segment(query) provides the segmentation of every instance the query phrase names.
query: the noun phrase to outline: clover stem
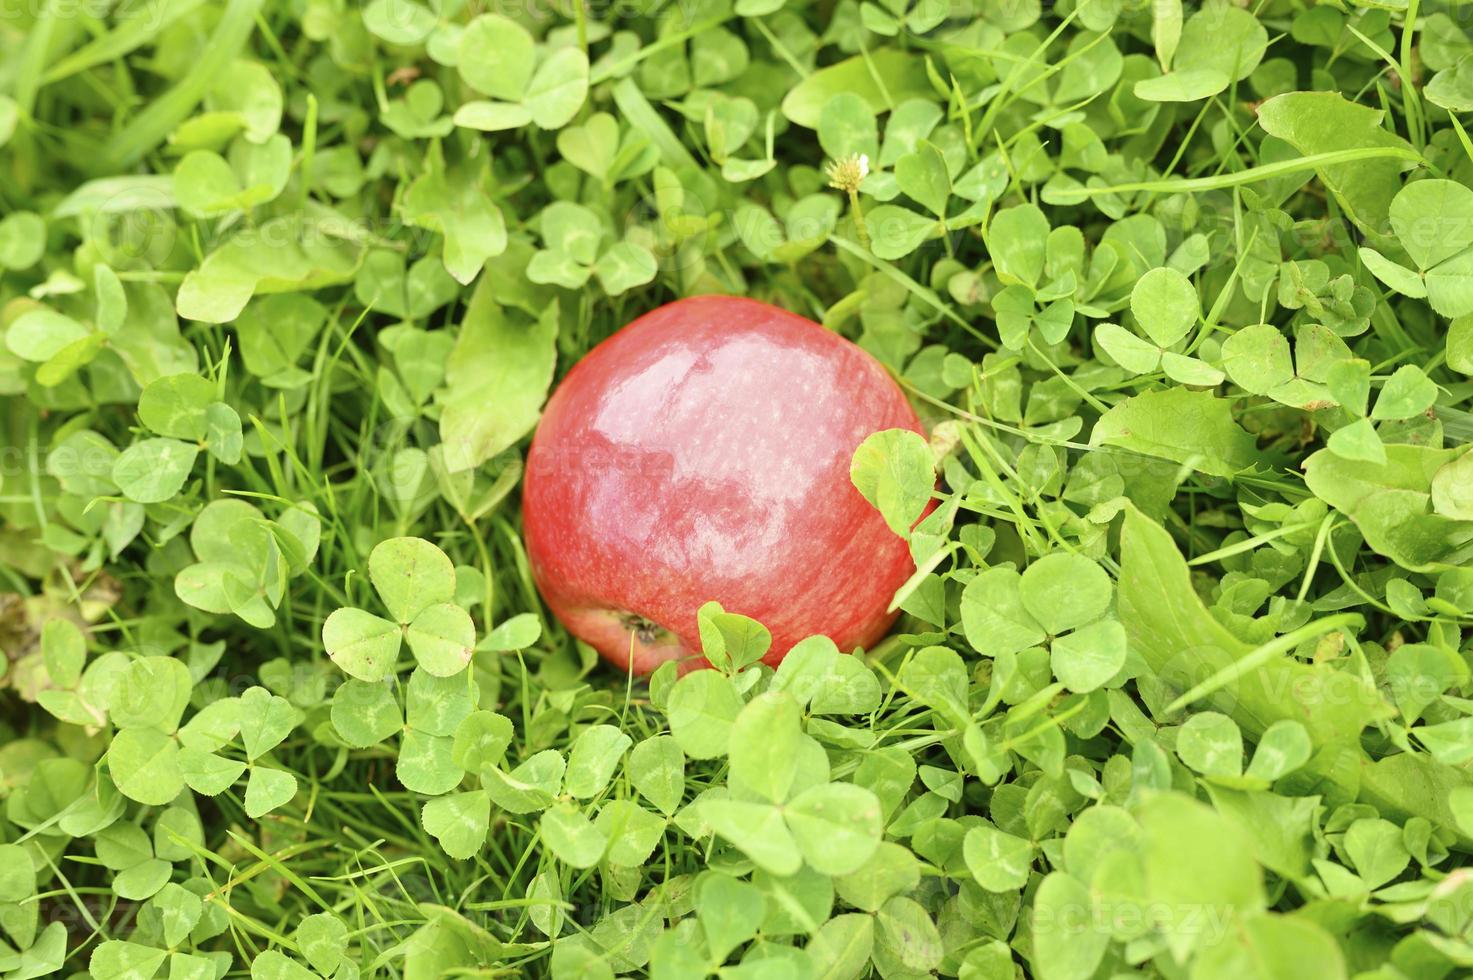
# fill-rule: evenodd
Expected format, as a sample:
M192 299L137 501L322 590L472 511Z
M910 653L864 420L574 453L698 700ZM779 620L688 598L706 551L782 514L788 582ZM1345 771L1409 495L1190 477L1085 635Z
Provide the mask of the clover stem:
M871 243L865 222L857 187L848 191L852 214L854 218L860 244L868 249Z

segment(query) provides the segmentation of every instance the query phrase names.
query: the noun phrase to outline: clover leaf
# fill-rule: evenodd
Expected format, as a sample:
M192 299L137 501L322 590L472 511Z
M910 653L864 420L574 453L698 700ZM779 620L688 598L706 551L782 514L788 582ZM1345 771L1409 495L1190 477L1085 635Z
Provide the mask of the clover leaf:
M1100 687L1111 681L1125 664L1127 649L1126 635L1119 622L1108 614L1113 600L1113 586L1107 574L1094 561L1077 554L1051 553L1030 564L1022 574L1004 566L990 569L974 578L962 592L962 621L968 640L977 650L995 656L1012 655L1048 642L1051 668L1068 689L1083 693Z
M316 546L317 520L306 512L294 531L280 524L269 523L258 508L237 498L214 501L203 509L190 531L190 543L198 562L181 569L174 579L175 595L191 606L208 612L236 615L259 629L272 626L293 567L281 545L287 540L303 559L310 558L306 545Z
M544 248L534 254L527 267L527 276L534 282L553 284L568 289L578 289L596 274L607 295L616 295L653 280L658 266L653 255L642 246L626 241L612 243L607 248L601 247L604 231L597 215L589 208L568 202L555 202L543 210L539 218Z
M1397 293L1426 300L1441 315L1455 317L1473 313L1473 287L1468 286L1473 268L1473 190L1451 180L1429 179L1405 185L1390 202L1389 220L1397 241L1413 262L1415 271L1404 267L1370 246L1360 246L1359 256L1374 275Z
M558 129L572 120L587 97L590 69L586 53L575 47L562 47L544 51L540 59L531 34L514 20L499 14L484 14L474 19L460 35L457 63L461 76L473 89L498 101L473 101L463 104L455 115L455 124L488 132L534 124L543 129Z
M420 538L403 537L382 541L369 555L369 578L392 619L386 619L354 607L339 608L323 624L323 642L332 660L353 678L367 682L380 681L393 671L402 643L407 642L420 666L433 676L447 677L460 672L470 661L475 643L475 628L466 610L454 604L455 570L448 557L432 543Z

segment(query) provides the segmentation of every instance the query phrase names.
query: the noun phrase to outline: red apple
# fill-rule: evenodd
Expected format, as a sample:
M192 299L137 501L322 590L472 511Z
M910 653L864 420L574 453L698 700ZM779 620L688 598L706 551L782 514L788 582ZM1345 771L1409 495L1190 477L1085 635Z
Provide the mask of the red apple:
M646 673L670 659L703 663L696 612L708 600L762 622L774 636L766 661L775 666L794 642L823 633L845 651L880 640L895 618L886 606L914 568L906 544L852 485L849 475L852 452L872 432L901 427L921 432L920 421L897 384L871 354L810 320L756 300L703 295L670 303L635 320L577 362L549 401L530 449L524 486L525 537L533 575L548 605L568 629L621 668Z

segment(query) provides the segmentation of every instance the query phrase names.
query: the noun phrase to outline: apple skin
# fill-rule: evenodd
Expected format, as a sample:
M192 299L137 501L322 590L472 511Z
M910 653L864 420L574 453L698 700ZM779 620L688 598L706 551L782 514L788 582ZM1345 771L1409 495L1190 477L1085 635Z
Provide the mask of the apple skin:
M924 430L899 386L871 354L810 320L762 302L729 296L699 296L673 302L644 315L597 346L576 364L549 400L529 451L523 492L524 532L532 573L546 603L567 628L619 668L643 675L670 659L702 667L696 610L710 599L766 625L774 639L765 661L775 666L791 646L808 635L826 634L844 651L875 644L896 619L886 606L914 569L907 545L850 483L852 452L872 432L893 428Z

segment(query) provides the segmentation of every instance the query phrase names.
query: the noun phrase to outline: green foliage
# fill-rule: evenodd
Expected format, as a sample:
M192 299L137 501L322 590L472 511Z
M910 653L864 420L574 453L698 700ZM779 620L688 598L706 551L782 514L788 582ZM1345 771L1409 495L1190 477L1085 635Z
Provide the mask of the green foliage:
M9 5L0 38L0 978L468 976L826 978L1443 977L1473 963L1466 863L1473 841L1473 141L1473 38L1452 3L1017 2L698 0L673 5L500 7L428 0ZM915 559L892 636L857 654L815 635L784 651L764 624L712 601L692 610L682 641L715 668L633 679L599 666L538 601L516 517L527 442L551 389L597 342L658 303L703 292L751 295L805 314L872 353L913 399L927 430L856 433L848 484L804 489L872 507ZM853 564L793 576L867 574Z

